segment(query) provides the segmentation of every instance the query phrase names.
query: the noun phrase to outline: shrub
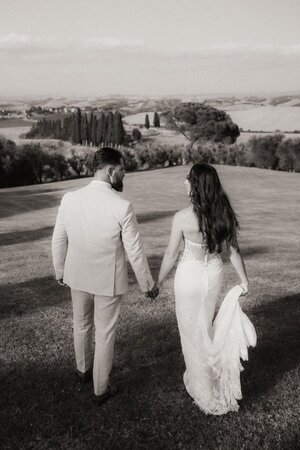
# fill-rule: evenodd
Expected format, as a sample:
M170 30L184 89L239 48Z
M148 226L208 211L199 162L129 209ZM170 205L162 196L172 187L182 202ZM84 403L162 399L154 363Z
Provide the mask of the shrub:
M135 141L140 141L142 136L142 135L138 128L133 128L132 132L132 136Z
M276 134L274 135L269 135L261 137L254 136L249 140L248 144L250 151L250 158L252 163L257 167L269 169L277 169L278 167L279 159L277 155L277 151L278 147L284 138L283 134Z
M48 153L42 149L40 144L25 144L20 148L20 152L18 158L18 171L20 174L21 178L25 178L25 184L43 183L46 172L49 166L50 159ZM21 168L22 166L26 167L26 170Z
M134 171L138 169L138 162L136 158L136 155L134 150L123 147L121 150L122 156L124 161L125 167L127 171Z
M286 171L293 171L300 172L300 139L287 139L282 141L277 148L276 155L279 160L278 165L279 169Z
M69 166L67 161L64 155L58 152L54 152L56 153L49 154L49 170L47 174L49 179L54 180L60 180L60 181L67 177L68 172L69 170Z

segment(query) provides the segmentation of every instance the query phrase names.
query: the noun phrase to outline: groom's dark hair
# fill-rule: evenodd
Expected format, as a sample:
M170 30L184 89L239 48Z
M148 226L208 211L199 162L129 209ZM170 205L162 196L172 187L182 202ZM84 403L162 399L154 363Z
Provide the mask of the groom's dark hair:
M93 162L93 169L95 173L98 170L103 169L104 167L109 165L116 166L120 164L122 159L122 154L118 150L108 147L104 147L97 150L94 155Z

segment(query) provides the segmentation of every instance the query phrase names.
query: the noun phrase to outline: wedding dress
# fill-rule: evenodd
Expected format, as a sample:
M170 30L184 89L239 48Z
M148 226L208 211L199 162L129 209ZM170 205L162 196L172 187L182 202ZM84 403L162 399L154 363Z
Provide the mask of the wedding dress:
M237 411L239 407L237 400L242 399L240 379L240 372L243 368L239 359L248 360L248 346L256 346L256 333L254 327L248 318L242 311L238 302L240 296L243 290L240 286L236 286L230 290L223 301L216 318L213 323L216 304L221 289L223 278L223 264L219 253L208 253L203 244L197 244L185 238L185 247L178 265L175 277L175 290L176 312L186 369L184 376L184 383L187 391L201 410L208 414L220 415L232 411Z

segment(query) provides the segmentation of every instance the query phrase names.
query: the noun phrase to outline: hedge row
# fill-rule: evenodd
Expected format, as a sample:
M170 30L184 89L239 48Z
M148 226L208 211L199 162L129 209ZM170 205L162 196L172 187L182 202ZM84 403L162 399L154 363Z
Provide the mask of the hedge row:
M261 137L252 137L247 143L234 145L217 144L208 142L186 147L177 145L145 144L141 143L133 147L118 147L122 153L127 171L131 171L179 165L198 162L255 167L296 172L300 172L300 139L286 139L280 133ZM18 147L13 141L0 137L0 187L10 187L54 181L58 181L74 177L89 176L93 174L92 164L95 147L87 147L79 146L71 147L66 154L65 147L54 149L38 143L28 143Z

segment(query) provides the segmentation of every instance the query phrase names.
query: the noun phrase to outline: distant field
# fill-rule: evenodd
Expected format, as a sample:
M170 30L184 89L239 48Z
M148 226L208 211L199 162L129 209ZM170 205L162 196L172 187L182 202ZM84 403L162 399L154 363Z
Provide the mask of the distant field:
M17 127L4 128L0 128L0 135L2 135L6 137L8 139L10 139L16 142L17 143L21 142L22 138L21 140L20 135L21 135L28 132L30 130L30 126L24 127L19 127L15 126Z
M300 107L283 105L273 106L268 105L264 106L243 103L228 107L220 106L220 109L224 109L231 117L233 121L246 131L248 130L258 131L275 132L276 130L285 131L289 131L300 130ZM132 126L144 125L146 112L124 116L124 120L127 124ZM148 112L151 126L153 123L153 112Z
M144 141L150 143L157 143L163 145L185 145L189 142L182 134L175 131L164 128L164 126L157 128L153 128L153 120L154 112L151 111L125 116L123 120L126 130L130 135L134 127L139 127L145 123L145 115L148 114L151 126L149 130L144 127L140 129ZM163 125L163 119L160 123Z
M16 143L20 142L20 135L28 132L33 124L36 122L31 120L15 119L6 119L4 120L0 120L0 135L4 136L8 139L10 139L16 142Z
M0 119L0 131L3 127L4 129L8 128L12 128L17 127L17 128L22 127L29 127L31 126L36 122L32 120L27 120L16 118L13 119Z
M300 130L300 108L292 106L285 106L281 105L276 107L272 106L257 106L242 104L225 109L231 117L233 121L245 130L265 131L271 134L276 130L289 131ZM189 141L181 134L163 127L156 130L152 128L148 131L144 128L141 130L142 134L149 141L172 145L186 145ZM146 113L139 113L124 117L124 123L129 132L136 126L144 125ZM245 142L255 135L261 135L265 137L266 133L248 133L245 131L238 137L237 142ZM289 133L284 136L287 138L300 138L300 134ZM153 112L148 112L151 126L153 122Z
M231 108L225 108L226 112L230 115L233 121L246 131L248 130L261 131L268 131L273 132L277 130L284 131L289 131L300 130L300 107L288 106L279 105L281 106L261 106L253 107L242 109L238 109L237 105Z
M247 142L251 137L255 136L259 136L263 137L269 135L273 135L276 133L257 133L253 132L251 133L245 132L241 132L239 137L238 137L236 142L238 143ZM288 139L300 139L300 133L281 133L279 134L284 134L285 138Z
M152 111L148 111L150 112L145 112L129 115L125 116L123 119L123 121L129 125L134 126L144 125L145 123L145 118L146 114L148 114L151 127L153 124L153 120L154 112Z
M232 120L245 130L236 141L239 142L246 142L255 133L246 133L247 129L258 131L255 135L260 135L259 131L274 132L275 130L288 131L300 130L300 107L290 106L285 106L283 103L276 106L265 105L267 106L259 106L248 105L244 103L225 108ZM148 114L151 126L149 132L144 128L140 129L143 136L148 142L157 142L162 144L175 145L184 145L189 142L183 135L172 130L168 130L163 127L164 124L162 119L162 127L159 129L152 128L154 111L150 111L128 115L124 117L124 125L128 133L131 133L133 128L143 126L145 121L145 115ZM20 140L19 135L27 132L35 121L31 120L13 119L0 120L0 134L19 142ZM57 113L47 116L51 120L61 119L67 115L64 113ZM299 138L300 134L286 134L286 138ZM266 134L262 133L263 137Z
M174 272L170 275L158 299L151 303L140 293L134 277L130 270L130 293L124 297L117 335L112 380L119 385L119 395L100 408L93 401L91 385L79 386L73 375L72 309L68 290L57 286L53 279L50 241L59 202L65 192L85 186L91 180L85 179L0 190L1 247L0 296L0 350L1 354L0 375L0 440L2 448L13 449L158 449L299 449L297 434L300 399L299 376L299 304L300 300L299 259L299 200L300 174L239 167L216 166L241 222L240 244L250 279L250 294L241 300L242 307L255 325L258 335L258 347L251 351L242 376L243 397L240 412L218 417L205 415L194 405L184 388L182 378L184 367L175 315L173 285ZM151 269L156 277L166 247L173 215L188 202L183 185L189 166L126 174L124 196L132 201L137 214ZM225 253L225 282L223 294L238 281Z

